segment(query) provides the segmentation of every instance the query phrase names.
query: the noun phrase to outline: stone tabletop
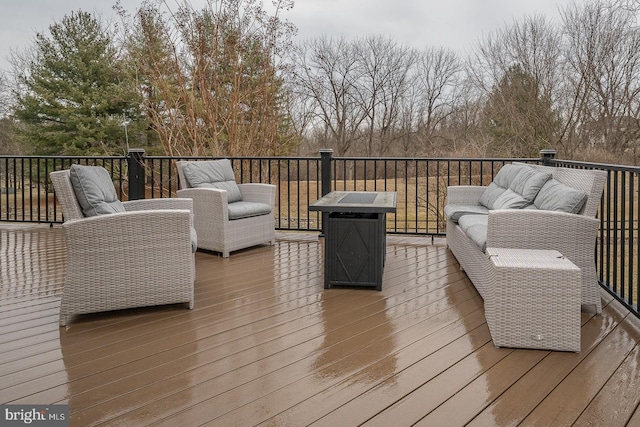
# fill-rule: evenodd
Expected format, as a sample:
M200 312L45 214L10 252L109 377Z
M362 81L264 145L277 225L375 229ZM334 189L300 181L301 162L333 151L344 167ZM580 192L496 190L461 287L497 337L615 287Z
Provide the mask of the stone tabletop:
M335 191L329 193L316 201L309 206L309 210L313 211L330 212L357 213L396 212L397 192L391 192L352 191Z

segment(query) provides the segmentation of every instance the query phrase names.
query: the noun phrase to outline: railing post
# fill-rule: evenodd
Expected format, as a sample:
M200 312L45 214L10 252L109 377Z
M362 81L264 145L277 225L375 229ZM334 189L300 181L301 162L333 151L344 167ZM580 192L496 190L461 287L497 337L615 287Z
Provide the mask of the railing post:
M142 149L131 148L128 152L128 164L129 200L145 199L145 168L144 157L145 151Z
M542 163L543 165L547 166L551 166L556 154L556 150L554 149L544 149L540 151L540 152Z
M331 173L332 157L333 149L320 149L321 161L321 186L322 196L323 196L331 192L331 182L332 178ZM324 227L328 220L328 213L322 212L322 224L320 237L324 237L325 233Z
M321 161L321 174L322 196L323 196L331 192L331 178L332 180L331 171L331 164L333 149L320 149Z

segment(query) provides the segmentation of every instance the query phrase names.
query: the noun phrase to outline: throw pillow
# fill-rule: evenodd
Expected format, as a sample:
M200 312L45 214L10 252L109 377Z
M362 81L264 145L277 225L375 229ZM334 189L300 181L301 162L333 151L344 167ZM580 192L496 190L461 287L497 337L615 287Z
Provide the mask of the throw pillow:
M514 178L508 187L516 193L521 195L528 203L532 203L540 190L545 183L553 177L550 173L541 172L527 166L522 166L519 173Z
M521 165L504 164L498 172L491 183L483 193L478 202L483 206L489 209L495 209L495 202L507 189L514 178L520 171Z
M526 201L523 197L510 189L508 189L498 197L495 201L493 205L493 209L520 209L525 207L531 203Z
M568 186L554 179L551 179L545 183L534 200L534 204L537 209L544 210L559 211L578 214L586 202L588 196L586 192Z
M494 203L507 189L498 185L493 181L484 191L481 196L479 200L480 205L481 205L488 209L494 209Z

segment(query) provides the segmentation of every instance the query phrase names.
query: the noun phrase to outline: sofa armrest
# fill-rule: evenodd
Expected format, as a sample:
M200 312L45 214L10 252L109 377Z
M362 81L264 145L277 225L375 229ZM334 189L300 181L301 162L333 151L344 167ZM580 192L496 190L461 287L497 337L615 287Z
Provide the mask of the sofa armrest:
M519 209L507 209L505 210L491 210L488 215L487 236L487 247L496 247L526 249L550 249L557 250L566 255L578 249L593 254L600 220L582 215L551 211Z
M459 186L451 186L447 187L447 204L466 205L478 205L481 197L487 187L485 186L476 186L463 185Z
M255 183L246 183L244 184L238 184L243 197L243 201L264 203L270 205L273 209L275 205L276 186L271 184Z
M189 211L193 212L193 201L189 198L156 198L152 199L142 199L122 202L127 212L134 211L152 210L175 209L189 210Z

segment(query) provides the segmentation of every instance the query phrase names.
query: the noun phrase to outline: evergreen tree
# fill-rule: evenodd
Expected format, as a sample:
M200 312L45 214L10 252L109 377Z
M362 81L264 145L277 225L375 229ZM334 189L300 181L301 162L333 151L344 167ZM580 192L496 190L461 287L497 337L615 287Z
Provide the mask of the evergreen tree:
M512 65L492 92L483 110L483 128L485 132L492 140L489 154L498 156L521 157L536 157L541 149L550 147L560 126L559 118L553 109L550 97L544 95L533 77L525 72L520 65Z
M36 153L46 155L74 155L122 153L126 148L124 120L133 120L134 125L145 125L136 121L139 117L137 96L134 91L129 90L110 34L98 20L89 13L78 11L64 17L49 27L49 35L38 33L23 69L19 72L14 117L20 122L19 131L20 137L33 146ZM129 129L129 134L136 129Z

